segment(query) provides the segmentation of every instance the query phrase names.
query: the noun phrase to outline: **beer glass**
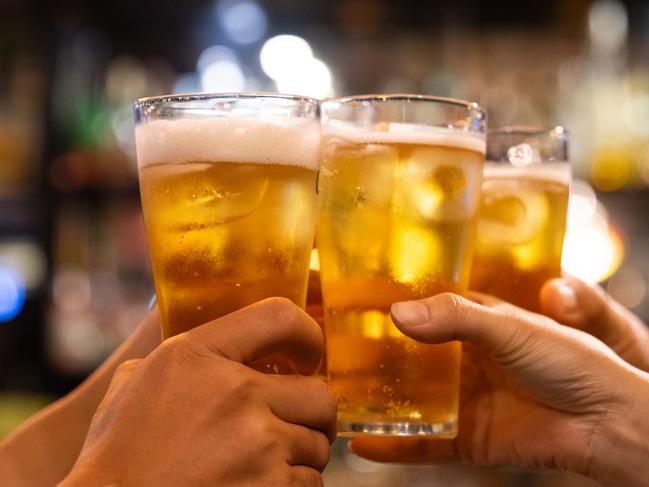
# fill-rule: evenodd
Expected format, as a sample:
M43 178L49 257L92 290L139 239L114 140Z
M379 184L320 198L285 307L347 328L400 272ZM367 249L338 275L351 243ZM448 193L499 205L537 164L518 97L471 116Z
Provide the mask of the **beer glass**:
M319 185L321 210L316 235L325 313L328 380L338 399L338 426L340 435L435 435L449 438L456 435L461 348L458 342L436 345L418 343L399 332L389 316L392 302L427 297L447 290L462 294L468 288L469 270L473 250L485 150L485 114L476 104L442 98L407 95L374 95L324 101L321 106L323 144Z
M545 280L561 276L561 256L566 223L569 184L571 173L567 155L568 135L562 127L547 129L520 127L510 127L489 131L487 141L487 160L485 167L477 244L471 276L471 289L493 295L532 311L539 311L539 292Z
M267 297L283 296L303 307L305 303L309 261L313 240L317 206L316 183L319 164L320 136L318 101L303 97L253 94L201 94L141 99L135 105L137 154L142 205L164 338L177 334Z

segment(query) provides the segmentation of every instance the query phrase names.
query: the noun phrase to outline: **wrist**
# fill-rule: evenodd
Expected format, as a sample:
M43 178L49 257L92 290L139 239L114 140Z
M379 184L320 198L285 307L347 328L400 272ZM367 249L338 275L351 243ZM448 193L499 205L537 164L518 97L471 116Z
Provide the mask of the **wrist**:
M649 485L649 471L647 467L649 463L649 418L646 413L646 405L649 398L649 375L634 368L629 381L625 381L622 407L611 409L603 421L599 433L594 434L592 444L592 460L587 474L605 486L614 486L623 485L631 487Z

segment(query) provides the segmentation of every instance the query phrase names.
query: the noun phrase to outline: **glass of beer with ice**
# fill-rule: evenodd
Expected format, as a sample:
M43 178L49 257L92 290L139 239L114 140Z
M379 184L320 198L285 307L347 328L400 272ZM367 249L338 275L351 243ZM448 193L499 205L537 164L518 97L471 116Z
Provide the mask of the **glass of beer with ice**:
M487 141L487 161L485 165L477 243L471 275L471 289L495 296L532 311L539 312L539 293L544 281L561 276L561 259L566 220L569 186L571 175L567 154L568 134L561 126L548 129L524 127L509 127L489 131Z
M420 344L402 335L390 318L390 305L396 301L417 299L448 291L464 294L467 290L477 221L485 148L485 113L475 104L457 100L413 95L372 95L324 101L321 106L322 132L322 153L319 186L321 211L316 233L325 315L328 380L338 399L339 435L430 435L453 438L457 430L461 346L456 342L438 345Z
M301 306L305 305L309 260L313 242L317 206L316 183L319 164L320 134L318 102L309 98L266 94L202 94L196 95L155 97L140 100L135 104L137 153L141 199L164 339L268 297L283 296Z

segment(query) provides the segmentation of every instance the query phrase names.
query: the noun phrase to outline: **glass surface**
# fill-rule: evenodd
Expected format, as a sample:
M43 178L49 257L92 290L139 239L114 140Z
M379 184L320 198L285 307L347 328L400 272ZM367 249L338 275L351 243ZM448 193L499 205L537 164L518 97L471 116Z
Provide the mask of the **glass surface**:
M476 250L471 276L471 289L493 295L529 310L539 311L539 293L544 281L561 276L561 256L566 223L570 170L567 154L568 135L562 127L547 129L511 127L490 131L487 140L487 154L482 191L481 213Z
M283 296L304 307L305 303L309 261L313 240L316 206L316 182L319 163L320 133L317 101L307 98L276 95L235 94L173 96L139 100L136 104L136 138L141 197L164 337L172 336L267 297Z
M445 291L466 293L474 242L485 147L484 135L485 119L483 111L475 104L439 98L392 94L332 100L322 103L323 145L319 183L321 207L316 239L319 252L325 315L328 379L338 399L339 434L344 435L435 435L449 437L456 435L461 347L458 342L436 345L420 344L404 336L392 323L389 309L393 302L430 296Z

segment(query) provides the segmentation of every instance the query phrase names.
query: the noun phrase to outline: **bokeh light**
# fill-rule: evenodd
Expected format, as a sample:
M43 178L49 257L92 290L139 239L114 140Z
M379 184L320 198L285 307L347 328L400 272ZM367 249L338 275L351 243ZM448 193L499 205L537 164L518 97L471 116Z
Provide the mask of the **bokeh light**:
M332 85L332 77L329 69L323 61L315 58L311 58L303 62L301 68L289 76L282 77L276 81L277 85L279 91L318 98L324 98L333 94Z
M90 307L91 301L91 286L89 273L84 270L68 268L62 269L54 276L52 288L53 302L55 307L65 313L78 314L84 312Z
M229 47L221 45L215 45L208 47L201 52L196 63L196 70L200 75L212 64L219 61L229 61L235 63L239 62L238 61L236 53Z
M268 20L264 11L257 2L250 0L221 0L216 5L216 10L217 18L221 26L230 39L235 42L241 44L250 44L259 40L266 33Z
M19 275L12 269L5 267L0 267L0 322L6 322L11 320L17 316L23 308L25 300L25 287Z
M226 46L216 45L207 48L201 53L197 61L196 67L200 78L200 86L203 91L214 92L225 92L244 91L246 84L245 77L242 68L234 51Z
M278 35L267 40L264 44L260 52L260 60L261 66L265 74L275 81L288 78L291 76L298 76L303 64L313 57L313 53L311 48L307 41L297 36L291 35Z
M590 38L594 48L599 51L607 53L614 52L623 47L626 41L628 32L628 18L625 6L620 2L616 0L598 0L592 4L589 12L588 23Z
M322 98L333 95L333 86L332 77L329 67L321 60L314 57L312 49L306 40L294 35L279 35L268 40L263 46L260 53L260 61L263 71L276 82L277 88L280 92Z
M571 186L568 213L567 227L562 256L562 267L569 273L587 282L594 283L603 281L612 275L620 265L623 257L624 249L622 241L618 233L608 224L606 212L601 204L597 202L595 194L591 187L585 181L574 180Z
M129 104L116 109L113 113L111 122L113 133L120 149L125 153L135 159L135 147L134 128L133 111L132 106Z
M625 186L629 180L632 161L632 155L627 153L623 148L610 147L612 148L603 149L592 159L591 174L593 183L597 189L610 192L618 190Z
M232 92L243 91L245 88L245 77L238 63L227 60L221 60L211 64L205 69L201 75L201 86L203 91L212 92Z
M14 239L0 243L0 268L10 269L24 286L26 291L30 291L35 289L42 285L46 278L47 266L46 258L42 249L34 242L24 239Z

